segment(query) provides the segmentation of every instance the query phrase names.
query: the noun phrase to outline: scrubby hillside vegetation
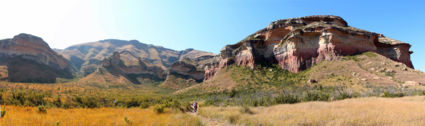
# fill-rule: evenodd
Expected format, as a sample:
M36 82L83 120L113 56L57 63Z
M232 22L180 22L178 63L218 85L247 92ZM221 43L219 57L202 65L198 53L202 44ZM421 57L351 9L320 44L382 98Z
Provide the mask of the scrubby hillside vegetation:
M278 66L265 64L256 66L253 70L247 67L233 65L221 70L211 79L201 84L177 91L176 93L183 96L198 97L206 100L205 104L222 105L240 105L259 106L286 103L295 103L305 101L331 101L349 98L374 96L393 97L399 97L413 95L423 95L425 90L425 74L410 68L402 64L370 51L362 54L351 56L345 56L342 60L334 61L323 61L309 69L298 73L293 73L286 70L282 70Z

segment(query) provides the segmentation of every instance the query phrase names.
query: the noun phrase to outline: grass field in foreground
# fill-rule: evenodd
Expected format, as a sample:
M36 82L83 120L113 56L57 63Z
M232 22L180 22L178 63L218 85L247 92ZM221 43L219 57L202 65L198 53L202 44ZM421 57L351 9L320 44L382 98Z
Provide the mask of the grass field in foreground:
M166 108L165 113L158 114L153 111L153 109L127 108L99 108L87 109L83 108L71 109L65 109L57 108L47 109L47 113L40 113L37 107L30 107L6 106L7 111L6 116L0 120L0 125L3 126L58 126L56 125L65 126L73 126L77 125L86 126L125 126L132 125L136 126L141 125L162 125L185 126L200 125L200 120L193 116L183 113L167 109Z
M200 109L200 115L209 118L214 118L228 121L234 124L251 125L274 125L278 126L285 125L337 125L345 126L358 125L371 125L375 126L386 125L425 125L425 96L409 96L411 97L395 98L380 98L374 97L350 99L332 102L310 102L294 104L284 104L267 107L244 108L242 107L204 107Z

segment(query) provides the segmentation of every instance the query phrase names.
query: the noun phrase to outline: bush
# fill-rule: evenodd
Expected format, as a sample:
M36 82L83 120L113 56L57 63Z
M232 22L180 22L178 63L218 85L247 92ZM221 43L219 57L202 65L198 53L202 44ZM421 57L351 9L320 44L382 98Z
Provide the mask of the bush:
M60 98L61 97L57 97L57 99L52 103L57 107L62 107L62 102Z
M149 104L147 102L143 102L141 103L140 104L140 108L144 109L149 108Z
M154 112L156 112L158 114L164 113L165 105L156 105L154 108Z
M236 96L237 92L235 89L232 89L230 93L229 92L229 97L232 98Z
M350 93L344 92L340 92L339 95L338 95L334 98L337 100L341 100L349 98L352 98L352 95Z
M395 93L385 92L384 91L383 97L403 97L404 95L404 93L400 92Z
M241 115L231 115L227 117L230 123L232 124L236 124L237 122L238 120L239 122L240 116Z
M167 107L174 108L172 109L180 108L180 104L181 105L179 101L177 100L172 100L171 102L167 102L166 108Z
M45 106L38 106L38 111L39 113L43 113L43 114L47 113L47 110Z
M6 112L6 107L5 109L6 106L4 104L3 109L1 112L1 113L0 117L3 118L5 116Z
M251 109L247 106L243 106L241 109L241 113L252 114L256 114L251 110L249 110Z
M278 104L292 104L296 103L300 101L296 96L292 95L281 95L277 97L275 97L275 102Z
M307 92L307 94L304 98L305 101L328 101L329 99L329 95L325 93L317 92Z
M126 117L124 117L124 121L128 124L130 124L131 123L129 119Z
M74 100L81 105L81 107L93 108L98 107L98 105L96 101L96 98L94 97L87 97L89 96L81 97L77 96Z

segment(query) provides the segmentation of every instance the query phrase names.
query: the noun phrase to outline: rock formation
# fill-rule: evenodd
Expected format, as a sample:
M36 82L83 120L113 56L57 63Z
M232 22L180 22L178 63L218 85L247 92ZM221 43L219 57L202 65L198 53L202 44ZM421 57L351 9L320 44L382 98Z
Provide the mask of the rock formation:
M124 76L125 77L131 82L137 84L141 84L140 79L145 79L155 81L160 81L165 79L166 75L165 69L162 68L149 63L143 60L139 57L135 56L131 52L127 51L123 51L121 52L114 52L112 56L103 60L102 62L102 66L109 72L114 75Z
M40 38L32 35L26 34L20 34L15 36L11 39L0 40L0 65L4 65L7 66L8 74L8 80L14 82L32 82L47 83L51 83L55 82L57 77L66 78L71 78L73 70L69 63L66 59L59 55L49 47L49 45Z
M193 85L193 84L202 82L204 79L204 67L208 65L214 57L215 56L211 53L206 53L204 52L191 49L188 49L181 52L185 53L177 62L173 63L169 69L166 80L165 81L161 86L175 89L179 89Z
M225 46L219 55L217 60L211 63L205 69L205 79L207 80L213 76L216 71L230 64L243 65L252 69L258 64L277 64L283 69L293 72L298 72L309 68L313 65L325 60L337 60L345 56L358 54L369 51L378 53L395 61L403 63L409 67L413 68L410 58L411 51L409 51L410 45L384 36L384 35L355 28L349 26L345 20L338 16L322 15L310 16L280 20L273 22L265 28L260 30L241 41L235 44Z
M136 40L129 40L131 41L112 39L104 40L82 44L72 46L67 48L60 53L74 65L83 75L87 75L93 72L102 65L102 60L111 56L114 52L118 52L127 51L134 55L134 56L139 57L144 61L148 63L162 68L163 69L167 69L175 62L184 57L195 57L198 55L211 54L211 53L190 49L179 51L174 50L165 48L160 46L151 45L142 43Z

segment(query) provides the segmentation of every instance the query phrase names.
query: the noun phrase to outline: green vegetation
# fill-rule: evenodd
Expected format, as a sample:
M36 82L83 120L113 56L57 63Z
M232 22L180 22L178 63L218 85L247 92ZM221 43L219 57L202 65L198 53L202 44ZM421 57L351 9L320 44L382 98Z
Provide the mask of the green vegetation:
M197 101L203 105L224 106L247 106L246 113L250 113L248 109L252 106L268 106L278 104L291 104L310 101L329 101L340 100L350 98L374 96L391 97L400 97L414 95L421 95L425 94L423 90L411 88L405 88L401 90L397 87L386 85L381 85L371 84L358 77L358 73L342 73L333 69L344 69L349 66L331 66L331 63L339 62L359 64L364 61L365 57L378 57L376 53L367 52L359 55L349 56L344 57L342 61L324 61L311 68L298 73L293 73L282 69L277 65L262 63L256 66L253 70L243 66L231 65L223 69L227 78L232 80L236 85L231 85L231 87L212 87L202 88L202 84L197 85L182 92L175 95L175 90L159 87L157 82L145 82L139 85L129 84L93 83L81 83L73 81L63 84L20 84L4 82L0 85L0 104L4 104L22 106L40 106L43 108L83 108L116 107L126 108L137 107L143 109L151 107L158 113L162 113L167 108L184 112L192 110L190 102ZM314 77L321 77L321 80L310 80ZM390 72L393 74L388 76L394 76L395 72ZM325 73L326 70L332 70Z
M128 124L131 124L130 120L126 117L124 117L124 121Z
M38 106L38 111L39 113L43 113L43 114L47 113L47 110L45 106Z
M154 108L154 111L158 114L164 113L164 110L166 106L164 105L158 104L160 105L156 105Z
M401 92L397 92L393 93L391 92L385 91L382 97L401 97L405 96L405 94Z
M0 116L2 119L6 114L6 106L4 105L1 111ZM1 109L1 108L0 107L0 109Z

